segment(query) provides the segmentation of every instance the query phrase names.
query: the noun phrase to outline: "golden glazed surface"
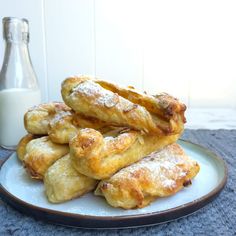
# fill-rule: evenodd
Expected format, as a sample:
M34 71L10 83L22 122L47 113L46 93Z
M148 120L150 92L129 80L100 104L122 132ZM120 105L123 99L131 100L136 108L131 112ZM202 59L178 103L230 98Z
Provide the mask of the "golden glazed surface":
M28 110L24 117L25 127L29 134L22 138L18 145L17 150L18 157L31 177L35 179L43 180L48 201L52 203L61 203L78 197L96 188L95 195L103 196L111 206L125 209L140 208L144 207L159 197L166 197L174 194L190 183L192 178L198 173L200 168L198 164L187 156L179 145L175 143L183 132L185 120L184 114L187 107L174 97L164 93L153 95L139 92L130 86L126 88L106 81L86 76L75 76L64 80L61 87L61 93L65 103L53 102L41 104Z
M26 153L26 147L29 142L34 139L38 137L36 135L28 134L26 135L23 137L22 137L17 146L17 150L16 150L18 158L21 161L23 161L24 158Z
M44 176L45 192L49 202L56 203L64 202L80 196L94 189L97 183L97 181L91 178L85 176L79 173L73 168L69 153L67 155L56 161L53 165L49 167Z
M79 128L73 124L73 118L74 114L70 111L66 112L61 112L57 114L49 121L48 130L48 135L53 142L55 143L64 144L68 144L70 139L76 135L78 131Z
M68 106L63 103L55 102L47 103L41 104L32 108L28 110L24 117L25 128L29 133L37 135L48 135L53 142L61 144L68 144L70 139L77 133L80 128L88 127L92 128L99 129L107 125L106 123L99 120L95 118L88 118L84 116L77 114L73 111Z
M134 164L122 169L110 178L100 182L94 194L104 196L109 204L114 207L120 207L125 209L140 208L144 207L149 204L158 197L166 197L174 194L180 190L185 186L191 183L191 179L195 177L199 171L200 168L197 162L190 159L179 145L175 143L168 146L158 152L156 152Z
M94 118L88 118L75 113L72 111L68 112L61 112L57 114L50 120L48 128L48 134L51 140L56 143L63 144L68 144L71 138L73 138L78 132L81 128L89 127L90 128L100 129L102 128L106 125L105 123Z
M48 125L51 119L57 114L61 112L67 112L71 111L71 109L63 103L57 102L53 102L49 103L41 104L40 105L33 107L27 111L24 117L24 122L25 128L28 132L32 134L43 135L47 135L48 133Z
M87 176L97 179L103 179L109 177L122 168L135 162L154 151L159 150L167 145L177 141L180 135L179 134L160 137L157 136L143 135L140 132L127 129L118 128L103 134L96 130L87 128L88 129L81 129L77 135L73 138L71 140L69 144L70 148L70 153L74 167L79 172Z
M161 94L153 96L140 93L134 89L126 88L122 88L116 85L101 80L97 80L84 76L79 77L72 77L65 80L62 84L62 96L65 103L75 111L86 116L89 116L97 118L109 124L117 126L130 127L134 129L144 131L144 132L161 136L180 133L183 131L183 126L185 121L184 114L186 107L176 99L166 94Z
M68 145L64 145L56 144L51 141L48 136L44 136L46 137L43 137L31 140L25 147L25 155L23 159L23 163L28 172L32 178L37 179L43 179L44 174L49 167L57 160L69 152L69 148Z

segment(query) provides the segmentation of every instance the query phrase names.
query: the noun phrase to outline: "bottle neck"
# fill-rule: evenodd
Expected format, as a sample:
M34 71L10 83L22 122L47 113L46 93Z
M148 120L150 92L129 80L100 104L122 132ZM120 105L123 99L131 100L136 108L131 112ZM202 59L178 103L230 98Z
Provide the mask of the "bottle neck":
M11 64L17 64L19 63L30 68L32 67L29 53L28 48L28 44L24 42L6 42L5 52L4 59L3 68L6 67L5 69L7 69L8 65Z
M38 88L37 83L35 72L34 72L29 53L28 47L28 43L25 41L20 41L18 42L14 41L6 41L5 53L1 72L0 73L0 78L2 90L4 88L27 88L34 89Z

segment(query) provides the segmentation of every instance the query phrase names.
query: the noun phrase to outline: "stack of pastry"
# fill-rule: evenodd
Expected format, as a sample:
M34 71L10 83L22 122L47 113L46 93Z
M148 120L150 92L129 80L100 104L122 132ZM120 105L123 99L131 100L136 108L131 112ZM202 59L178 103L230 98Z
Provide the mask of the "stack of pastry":
M28 173L34 179L43 180L47 197L50 202L55 203L63 202L81 196L86 193L93 190L95 195L103 196L110 205L116 207L121 207L125 209L140 208L146 206L156 198L170 196L189 184L199 171L199 166L196 161L190 159L176 142L183 132L185 120L184 114L186 106L168 94L159 94L154 96L137 92L133 87L123 88L108 82L84 76L67 78L62 84L61 92L64 103L51 103L39 105L28 110L24 117L25 127L28 133L19 143L17 153Z

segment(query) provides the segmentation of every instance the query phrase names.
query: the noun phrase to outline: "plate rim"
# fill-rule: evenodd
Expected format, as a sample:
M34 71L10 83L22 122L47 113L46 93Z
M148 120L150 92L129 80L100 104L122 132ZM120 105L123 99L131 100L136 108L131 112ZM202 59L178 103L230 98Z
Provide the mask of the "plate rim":
M193 213L206 205L214 199L222 190L226 184L228 176L228 169L226 163L223 158L222 158L209 149L205 147L187 140L183 139L179 139L179 141L196 146L202 151L207 153L210 158L214 158L223 168L223 177L220 183L213 189L207 194L203 196L185 204L172 208L165 210L153 212L137 214L133 215L109 216L96 216L65 212L37 206L27 202L15 196L11 193L0 183L0 196L2 200L6 202L18 210L22 212L32 216L38 219L46 220L50 222L62 225L69 226L84 228L98 228L103 229L116 228L137 227L150 225L164 223ZM3 164L13 155L17 153L15 151L3 161L0 165L0 171L1 171ZM65 224L65 220L67 221ZM107 224L109 221L109 225ZM141 225L137 224L140 223Z

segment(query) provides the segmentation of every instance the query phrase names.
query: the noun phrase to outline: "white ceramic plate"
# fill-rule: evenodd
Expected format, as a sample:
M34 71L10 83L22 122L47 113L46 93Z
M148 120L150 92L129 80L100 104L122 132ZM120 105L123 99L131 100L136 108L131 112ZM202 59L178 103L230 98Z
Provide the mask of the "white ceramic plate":
M210 201L220 192L226 183L227 175L227 170L223 160L208 150L195 144L182 140L178 142L184 149L189 156L200 164L201 169L199 173L193 181L191 186L185 188L173 196L165 198L160 198L148 206L142 209L126 210L113 208L108 205L103 198L97 197L90 193L82 197L65 203L57 204L52 204L48 202L45 196L43 183L38 181L32 180L28 177L20 162L19 162L15 153L11 155L7 161L2 165L0 173L0 194L3 199L18 209L33 216L48 220L55 223L68 225L72 226L94 228L111 228L140 226L160 223L175 219L191 213L206 205Z

